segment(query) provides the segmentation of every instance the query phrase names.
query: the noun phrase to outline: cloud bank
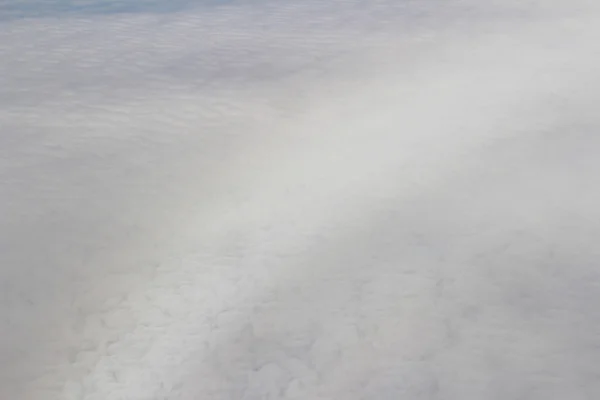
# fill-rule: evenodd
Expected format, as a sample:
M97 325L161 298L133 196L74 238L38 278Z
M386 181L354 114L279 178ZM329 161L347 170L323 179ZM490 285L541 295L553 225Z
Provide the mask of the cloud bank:
M0 7L0 394L6 399L172 399L586 399L600 396L599 250L598 129L598 7L592 2L341 1L182 3L167 9L158 3L18 2Z

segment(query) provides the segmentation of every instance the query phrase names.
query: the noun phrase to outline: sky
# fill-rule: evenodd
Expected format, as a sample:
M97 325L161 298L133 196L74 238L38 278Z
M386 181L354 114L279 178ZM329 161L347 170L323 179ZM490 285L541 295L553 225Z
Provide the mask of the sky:
M600 208L599 64L600 6L591 1L358 0L156 1L0 0L0 397L18 400L243 400L273 399L580 400L600 398Z

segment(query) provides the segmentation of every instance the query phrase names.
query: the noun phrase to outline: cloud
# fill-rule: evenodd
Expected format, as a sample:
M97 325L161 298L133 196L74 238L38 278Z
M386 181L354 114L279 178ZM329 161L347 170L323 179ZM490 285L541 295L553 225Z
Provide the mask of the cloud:
M403 2L358 0L322 2L224 2L165 10L154 3L98 5L17 3L0 8L0 297L0 394L10 399L210 399L513 398L552 399L593 397L597 392L597 284L595 239L598 233L597 149L597 6L590 2Z

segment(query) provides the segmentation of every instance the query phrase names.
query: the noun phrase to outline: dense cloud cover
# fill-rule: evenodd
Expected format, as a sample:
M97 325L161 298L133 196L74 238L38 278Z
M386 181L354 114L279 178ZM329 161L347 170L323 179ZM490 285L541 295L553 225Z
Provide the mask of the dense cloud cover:
M232 400L285 399L328 400L389 399L466 400L497 399L572 400L600 398L600 163L599 68L600 7L592 1L402 1L398 0L218 1L58 1L27 0L0 3L0 398L15 400Z

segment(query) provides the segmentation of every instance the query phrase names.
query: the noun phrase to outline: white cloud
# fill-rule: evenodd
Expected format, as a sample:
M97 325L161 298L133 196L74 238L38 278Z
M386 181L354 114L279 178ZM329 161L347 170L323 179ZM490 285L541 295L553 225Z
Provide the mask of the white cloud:
M598 395L598 270L598 149L597 9L592 2L408 2L359 0L297 3L241 2L164 12L95 13L93 6L72 14L34 13L23 19L14 17L28 7L0 8L0 155L0 395L13 399L377 399L592 398Z

